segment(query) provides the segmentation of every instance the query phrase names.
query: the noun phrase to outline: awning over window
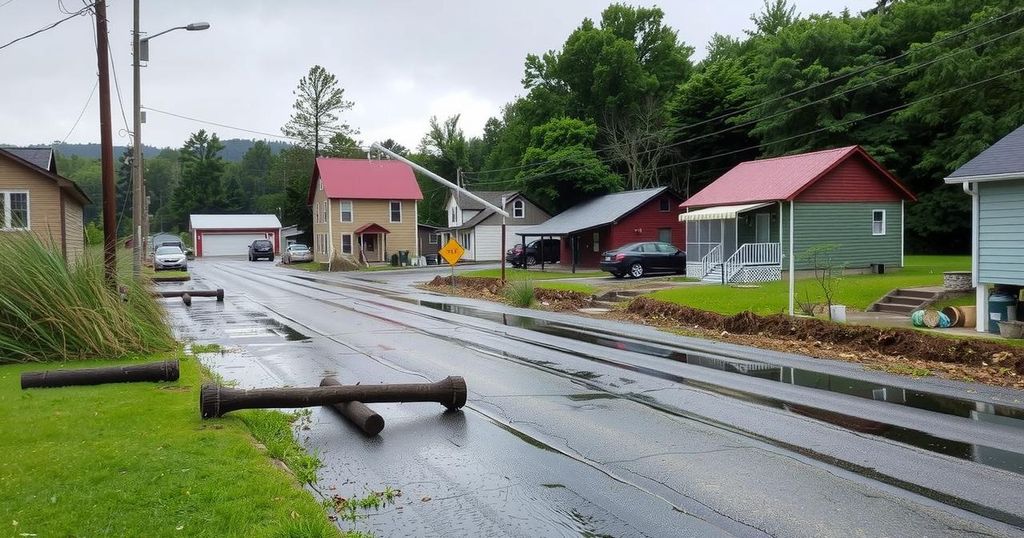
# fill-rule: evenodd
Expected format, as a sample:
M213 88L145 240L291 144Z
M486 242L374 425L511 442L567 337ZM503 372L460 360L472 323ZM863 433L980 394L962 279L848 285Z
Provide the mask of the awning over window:
M685 213L679 215L679 221L682 222L708 220L729 219L736 218L738 214L771 205L773 202L736 205L719 206L706 208Z

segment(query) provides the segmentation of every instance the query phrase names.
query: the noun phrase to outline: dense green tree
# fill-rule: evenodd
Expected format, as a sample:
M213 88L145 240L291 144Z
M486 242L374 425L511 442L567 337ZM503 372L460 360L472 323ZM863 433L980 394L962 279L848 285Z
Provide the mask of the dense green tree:
M209 134L203 129L190 136L180 151L182 171L180 181L174 193L173 204L175 212L176 224L182 229L186 228L188 216L194 213L219 213L224 205L224 194L221 178L224 168L224 163L218 153L223 148L216 134Z
M517 179L523 189L531 198L552 211L559 212L589 198L621 189L621 179L602 162L593 148L597 134L597 126L577 119L563 117L534 128L531 133L531 143L522 160L522 165L537 165L519 172Z
M152 231L176 231L176 217L172 203L173 195L181 178L181 163L179 151L164 148L157 156L144 160L145 172L144 174L150 206L149 211L152 216L150 220Z
M258 140L244 154L240 163L239 178L242 188L252 196L249 204L251 208L254 200L265 193L269 189L268 180L270 169L274 159L270 146L266 141Z
M320 151L326 140L337 133L350 136L358 132L346 123L339 123L338 114L351 109L355 103L344 100L344 89L339 86L335 76L319 65L314 65L306 76L301 78L295 91L296 99L293 105L293 113L288 122L281 130L285 135L299 139L303 144L312 149L314 155L321 155Z
M264 212L278 213L270 210L275 207L272 202L282 203L280 217L285 225L297 225L304 230L312 230L312 212L307 202L311 175L314 163L314 156L312 147L294 146L283 150L278 154L272 165L269 176L271 181L280 186L279 193L284 194L283 199L279 197L270 198L274 193L261 197L257 201L257 206Z
M409 149L392 139L388 138L381 143L381 146L399 155L404 157L408 157L409 153Z
M322 151L324 156L339 158L365 158L367 154L362 148L360 142L349 136L339 132L332 135L329 139L327 145Z
M99 159L88 158L77 155L66 156L57 152L57 171L63 176L75 181L92 202L84 207L84 221L91 222L100 218L100 210L102 203L101 168Z
M129 146L124 149L118 160L115 170L115 201L117 229L119 235L132 235L133 192L132 169L132 148Z

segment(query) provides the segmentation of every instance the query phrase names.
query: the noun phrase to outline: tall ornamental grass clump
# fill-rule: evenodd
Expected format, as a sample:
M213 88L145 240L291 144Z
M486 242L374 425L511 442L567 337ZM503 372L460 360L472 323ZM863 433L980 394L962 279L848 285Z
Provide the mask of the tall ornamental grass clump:
M508 281L504 291L505 298L514 306L523 307L528 307L532 305L535 299L535 294L533 282L529 280Z
M174 341L161 309L143 285L130 279L120 282L116 291L105 284L102 261L83 254L77 262L69 265L60 253L31 235L22 233L0 233L0 363L71 360L93 358L114 358L166 350L173 347Z

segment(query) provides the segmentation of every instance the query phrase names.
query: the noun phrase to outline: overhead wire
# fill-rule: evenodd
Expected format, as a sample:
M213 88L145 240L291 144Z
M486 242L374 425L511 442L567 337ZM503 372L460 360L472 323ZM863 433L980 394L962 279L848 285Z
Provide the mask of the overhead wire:
M271 137L302 142L300 138L254 130L211 121L167 111L143 105L143 109L149 111L191 121L208 125L220 127L228 129Z
M0 46L0 50L4 49L18 42L32 37L57 27L59 25L75 17L82 15L91 8L95 4L90 4L85 7L64 18L50 24L30 33L14 39Z
M64 138L61 140L60 144L64 144L78 126L86 111L87 110L92 98L95 93L99 83L98 76L88 97L75 122Z

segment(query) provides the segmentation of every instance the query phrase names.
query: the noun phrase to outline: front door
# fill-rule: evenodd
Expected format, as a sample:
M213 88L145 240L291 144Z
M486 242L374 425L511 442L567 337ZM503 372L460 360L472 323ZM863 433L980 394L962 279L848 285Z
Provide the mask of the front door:
M379 261L377 238L377 234L364 234L362 237L363 249L365 253L365 257L367 261Z
M769 243L770 241L771 230L770 225L770 213L755 213L755 242L760 243Z

